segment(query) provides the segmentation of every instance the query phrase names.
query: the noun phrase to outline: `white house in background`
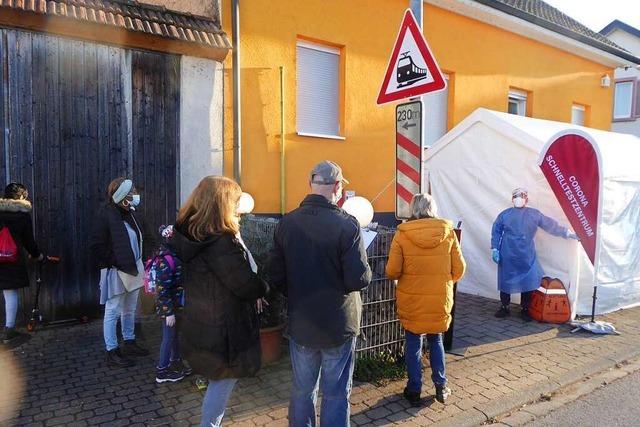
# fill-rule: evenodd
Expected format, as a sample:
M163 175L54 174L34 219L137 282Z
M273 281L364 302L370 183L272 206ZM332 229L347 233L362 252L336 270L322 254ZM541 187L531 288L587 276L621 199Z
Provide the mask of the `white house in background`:
M636 67L617 68L615 71L615 90L614 105L612 122L612 131L626 133L631 133L640 137L640 66L636 65ZM640 29L635 28L618 20L614 20L599 32L637 57L640 56Z

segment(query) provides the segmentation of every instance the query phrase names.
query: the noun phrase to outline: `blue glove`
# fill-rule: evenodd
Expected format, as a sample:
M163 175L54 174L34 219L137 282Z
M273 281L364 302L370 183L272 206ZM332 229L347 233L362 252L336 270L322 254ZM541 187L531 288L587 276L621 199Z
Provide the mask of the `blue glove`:
M568 230L567 230L566 234L566 238L570 239L574 239L575 240L580 241L579 237L574 233Z
M499 263L500 259L500 255L498 250L496 249L492 249L492 260L497 264Z

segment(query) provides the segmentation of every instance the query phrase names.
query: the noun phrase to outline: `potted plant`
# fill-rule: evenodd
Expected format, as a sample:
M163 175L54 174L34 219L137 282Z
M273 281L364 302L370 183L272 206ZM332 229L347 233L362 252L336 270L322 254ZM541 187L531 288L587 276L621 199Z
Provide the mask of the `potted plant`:
M265 298L266 302L259 313L260 329L260 336L262 351L262 361L266 364L278 360L281 356L281 347L284 327L286 323L286 298L278 292L272 292ZM273 244L273 235L278 221L272 218L262 218L251 215L243 215L241 225L241 233L244 241L258 265L258 275L268 282L265 268L270 250Z

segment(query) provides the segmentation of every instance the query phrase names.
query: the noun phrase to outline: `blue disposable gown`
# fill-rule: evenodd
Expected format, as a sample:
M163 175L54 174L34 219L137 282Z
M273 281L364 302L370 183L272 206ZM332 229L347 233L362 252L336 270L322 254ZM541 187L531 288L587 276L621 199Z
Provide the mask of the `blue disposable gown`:
M492 228L491 247L499 250L500 258L498 265L498 289L503 292L511 294L532 291L539 287L544 273L537 259L534 239L538 226L552 235L566 237L567 229L561 226L555 221L533 208L526 207L522 208L509 208L500 213L496 219Z

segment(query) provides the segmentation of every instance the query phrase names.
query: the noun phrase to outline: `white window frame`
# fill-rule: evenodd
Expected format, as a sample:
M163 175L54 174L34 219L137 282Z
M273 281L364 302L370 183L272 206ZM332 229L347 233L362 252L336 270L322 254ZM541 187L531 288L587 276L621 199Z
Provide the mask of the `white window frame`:
M527 112L527 104L528 92L514 89L510 89L508 95L508 107L507 112L509 112L509 107L512 102L516 104L517 111L516 115L522 116L526 116Z
M574 124L581 126L586 126L586 108L584 105L578 104L573 104L571 108L571 123ZM581 114L582 119L581 123L576 122L575 116L579 114Z
M339 140L347 139L341 134L343 131L341 127L341 109L342 85L340 68L338 70L337 75L335 76L338 87L336 95L336 114L335 118L337 126L336 133L332 132L326 133L313 131L313 129L305 129L300 120L300 115L301 102L299 98L296 99L296 125L297 135L307 137L321 138ZM296 53L299 47L331 54L338 57L339 67L341 67L342 53L340 48L298 39L296 45ZM296 66L296 75L300 71L298 63ZM297 96L300 96L300 89L297 85Z
M614 88L613 113L613 121L625 121L634 120L635 116L638 112L634 112L634 105L636 102L635 96L636 91L637 81L633 79L623 79L615 81ZM620 114L616 114L616 107L618 99L619 94L618 90L618 86L623 84L627 84L631 87L628 100L629 104L629 109L628 114L624 113Z

